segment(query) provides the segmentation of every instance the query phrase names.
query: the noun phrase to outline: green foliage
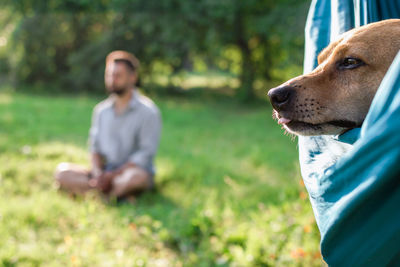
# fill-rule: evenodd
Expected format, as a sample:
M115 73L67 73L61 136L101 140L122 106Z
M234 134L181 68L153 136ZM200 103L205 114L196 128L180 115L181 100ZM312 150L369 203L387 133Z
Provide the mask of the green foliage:
M190 99L169 97L155 98L163 117L163 133L159 152L156 161L158 172L155 191L143 194L133 206L127 203L107 204L94 194L74 199L56 190L52 176L56 165L62 160L88 165L86 142L92 107L101 99L92 97L42 96L0 91L0 193L0 265L15 266L221 266L322 266L318 245L319 236L304 187L299 184L300 179L297 158L296 144L282 132L270 116L271 112L268 106L244 106L228 99L207 97Z
M248 1L234 0L215 1L207 0L135 0L101 1L73 0L64 1L56 0L38 1L28 0L6 1L1 4L9 13L13 12L15 30L12 36L12 45L7 49L12 52L12 68L11 72L16 83L29 84L55 84L63 90L103 91L104 56L113 49L123 49L135 53L142 62L142 77L151 77L160 63L168 66L168 70L164 75L176 76L183 72L199 71L195 61L200 59L208 70L217 70L231 73L239 78L237 96L243 100L249 100L255 97L255 91L273 80L281 80L286 79L280 74L288 68L301 65L304 25L307 5L306 1L283 0L279 1L267 0L252 0ZM284 70L280 72L273 71L277 69Z

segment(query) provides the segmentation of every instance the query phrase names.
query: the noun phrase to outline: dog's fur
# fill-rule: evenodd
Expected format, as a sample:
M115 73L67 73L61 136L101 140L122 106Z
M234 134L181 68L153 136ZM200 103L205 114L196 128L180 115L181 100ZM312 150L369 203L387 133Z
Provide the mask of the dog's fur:
M318 58L318 67L311 73L297 77L288 81L279 87L271 89L268 94L275 111L275 116L288 132L298 135L309 135L340 134L352 128L361 126L376 92L386 72L400 48L400 19L393 19L370 24L345 33L321 52Z

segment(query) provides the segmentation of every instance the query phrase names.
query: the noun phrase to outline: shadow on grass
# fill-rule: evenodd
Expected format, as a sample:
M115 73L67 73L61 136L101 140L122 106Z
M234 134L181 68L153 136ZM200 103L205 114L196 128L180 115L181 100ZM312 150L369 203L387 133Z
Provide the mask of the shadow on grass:
M65 245L65 235L80 241L83 247L90 248L93 258L100 254L115 255L112 249L122 247L130 257L136 257L139 249L150 260L156 252L158 259L168 255L172 263L176 259L188 266L210 266L234 263L240 266L292 266L291 252L299 246L307 246L309 259L318 248L318 238L303 230L303 225L310 226L311 210L307 200L299 200L299 187L296 183L297 153L292 142L283 137L281 131L270 118L269 110L264 107L243 106L231 100L224 101L202 98L183 99L178 97L156 98L157 103L163 113L163 136L156 164L159 168L156 180L157 190L142 194L134 205L123 203L115 205L102 205L98 197L72 201L49 192L52 174L58 162L65 161L87 164L87 151L85 147L92 109L97 99L89 98L32 96L16 93L6 97L0 109L0 122L8 126L0 130L0 165L3 199L17 206L9 213L22 222L15 229L11 221L2 236L11 240L8 233L19 233L25 229L27 234L17 240L36 244L37 240L29 235L32 225L24 219L32 213L31 209L21 210L28 203L42 196L34 217L43 220L46 240L41 240L46 252L36 254L45 260L58 253L52 244ZM97 266L95 260L87 266ZM54 242L53 235L61 235ZM247 262L250 254L253 261Z
M126 202L122 202L115 205L116 210L123 220L128 219L131 223L132 227L142 234L144 238L149 238L153 240L159 240L159 246L172 250L181 257L186 258L184 261L188 261L191 254L204 254L205 257L201 259L202 263L213 263L215 257L213 252L202 245L211 236L212 228L211 220L206 221L199 216L199 210L193 210L185 208L163 194L162 190L156 189L152 191L143 193L138 198L136 204L133 205ZM208 229L205 231L204 226ZM157 250L157 246L153 249Z

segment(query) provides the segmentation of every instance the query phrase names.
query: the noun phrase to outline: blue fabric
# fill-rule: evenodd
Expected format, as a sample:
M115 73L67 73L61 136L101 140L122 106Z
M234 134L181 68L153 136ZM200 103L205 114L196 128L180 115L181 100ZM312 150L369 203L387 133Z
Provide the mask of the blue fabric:
M400 203L400 55L398 55L384 79L375 97L362 128L352 130L340 136L299 137L300 164L303 178L307 188L321 235L321 251L325 261L331 266L400 266L400 211L397 207ZM400 17L400 0L394 0L331 0L314 0L311 5L306 26L306 48L304 68L305 73L309 72L317 66L317 54L340 34L354 27L385 19Z

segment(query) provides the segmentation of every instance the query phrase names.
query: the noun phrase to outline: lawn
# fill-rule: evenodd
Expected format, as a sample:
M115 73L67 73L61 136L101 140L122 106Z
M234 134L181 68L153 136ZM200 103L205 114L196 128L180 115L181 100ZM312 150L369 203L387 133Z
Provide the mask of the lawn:
M8 266L323 266L319 250L319 236L307 195L301 181L297 157L297 142L283 132L271 117L271 107L267 104L242 105L230 99L210 97L171 97L161 96L153 98L162 112L163 122L162 139L156 161L157 169L156 190L142 195L135 203L105 203L96 193L75 199L57 190L52 177L57 162L68 161L88 165L87 137L92 107L102 98L98 96L60 96L38 95L2 90L0 96L0 264Z

